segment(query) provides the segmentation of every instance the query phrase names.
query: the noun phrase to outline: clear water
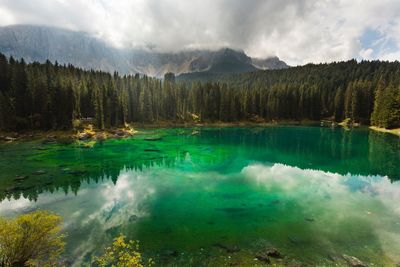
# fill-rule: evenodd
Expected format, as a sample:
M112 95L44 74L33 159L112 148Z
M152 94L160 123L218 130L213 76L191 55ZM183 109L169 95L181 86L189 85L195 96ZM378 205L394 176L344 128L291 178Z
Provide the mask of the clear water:
M80 266L87 263L118 235L122 233L131 239L139 240L144 256L153 258L158 266L247 266L262 265L255 257L256 252L266 246L273 246L285 255L284 260L272 262L278 266L299 263L314 266L345 266L342 254L352 255L373 266L395 266L400 260L400 183L395 181L400 179L400 141L397 137L361 129L351 131L316 127L278 127L142 129L134 138L107 141L95 144L91 149L78 144L44 144L39 141L0 145L0 216L12 216L38 209L53 210L64 218L64 231L68 233L65 257L70 265ZM25 180L16 181L15 176L28 175ZM240 251L226 251L236 246Z

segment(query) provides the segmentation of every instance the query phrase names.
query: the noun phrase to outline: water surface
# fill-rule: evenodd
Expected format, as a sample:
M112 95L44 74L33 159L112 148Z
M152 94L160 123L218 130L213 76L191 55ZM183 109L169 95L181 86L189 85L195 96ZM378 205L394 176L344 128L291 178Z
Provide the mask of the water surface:
M276 126L278 127L145 129L132 138L101 142L90 146L79 144L44 144L39 141L0 145L0 215L12 216L38 209L52 210L64 217L64 231L68 233L65 257L71 265L79 266L86 263L116 236L122 233L129 238L139 240L145 257L153 257L157 265L204 266L240 265L249 266L262 264L254 259L256 252L267 246L274 246L286 256L275 264L298 263L329 266L344 265L343 254L355 256L369 264L377 266L393 266L400 262L400 205L400 141L397 137L370 131L366 129L347 130L312 127ZM28 175L26 179L15 178Z

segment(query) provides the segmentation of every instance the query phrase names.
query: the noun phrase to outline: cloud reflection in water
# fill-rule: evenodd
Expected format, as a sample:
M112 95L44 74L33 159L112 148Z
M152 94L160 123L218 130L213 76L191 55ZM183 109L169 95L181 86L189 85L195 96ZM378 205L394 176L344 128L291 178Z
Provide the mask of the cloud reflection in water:
M392 183L387 177L375 176L342 175L318 170L302 169L282 164L275 164L268 166L261 164L253 164L243 168L242 173L249 181L254 183L258 186L264 187L267 193L277 193L281 198L294 200L300 207L305 214L312 214L318 216L318 220L325 223L324 228L319 230L326 235L325 238L335 232L340 232L346 223L352 219L363 224L359 228L361 229L366 226L372 230L379 241L383 253L397 263L400 259L398 252L400 248L400 205L400 182Z

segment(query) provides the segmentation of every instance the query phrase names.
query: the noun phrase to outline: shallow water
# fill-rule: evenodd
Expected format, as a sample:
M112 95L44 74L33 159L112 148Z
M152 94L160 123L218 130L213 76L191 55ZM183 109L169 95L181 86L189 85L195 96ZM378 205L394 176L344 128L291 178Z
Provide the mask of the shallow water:
M400 177L400 141L397 137L361 129L349 131L329 128L281 126L277 127L144 129L133 138L107 141L94 144L92 148L86 148L79 144L43 144L39 141L0 145L0 215L12 216L38 209L52 210L64 217L64 231L68 233L65 257L71 265L79 266L86 263L116 236L122 233L132 239L139 240L144 256L153 258L158 265L184 266L263 265L255 259L256 252L267 246L273 246L285 255L283 260L273 262L279 265L294 263L331 266L344 265L343 254L352 255L371 265L380 266L395 266L400 260L400 185L397 181ZM29 177L15 180L17 176Z

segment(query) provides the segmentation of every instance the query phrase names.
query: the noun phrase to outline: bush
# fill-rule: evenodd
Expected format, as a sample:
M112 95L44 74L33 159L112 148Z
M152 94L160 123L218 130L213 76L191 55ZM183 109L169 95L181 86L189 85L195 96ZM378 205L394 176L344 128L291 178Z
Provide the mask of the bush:
M0 266L56 266L60 256L64 249L64 235L60 233L61 217L46 211L36 211L34 212L18 216L14 219L0 218Z
M115 238L113 243L111 247L106 248L104 255L95 258L94 263L101 267L107 267L111 266L116 267L143 267L147 265L145 265L141 255L139 251L139 246L137 242L131 240L127 242L125 240L125 236L121 235L119 237ZM147 266L153 265L153 261L149 258Z

